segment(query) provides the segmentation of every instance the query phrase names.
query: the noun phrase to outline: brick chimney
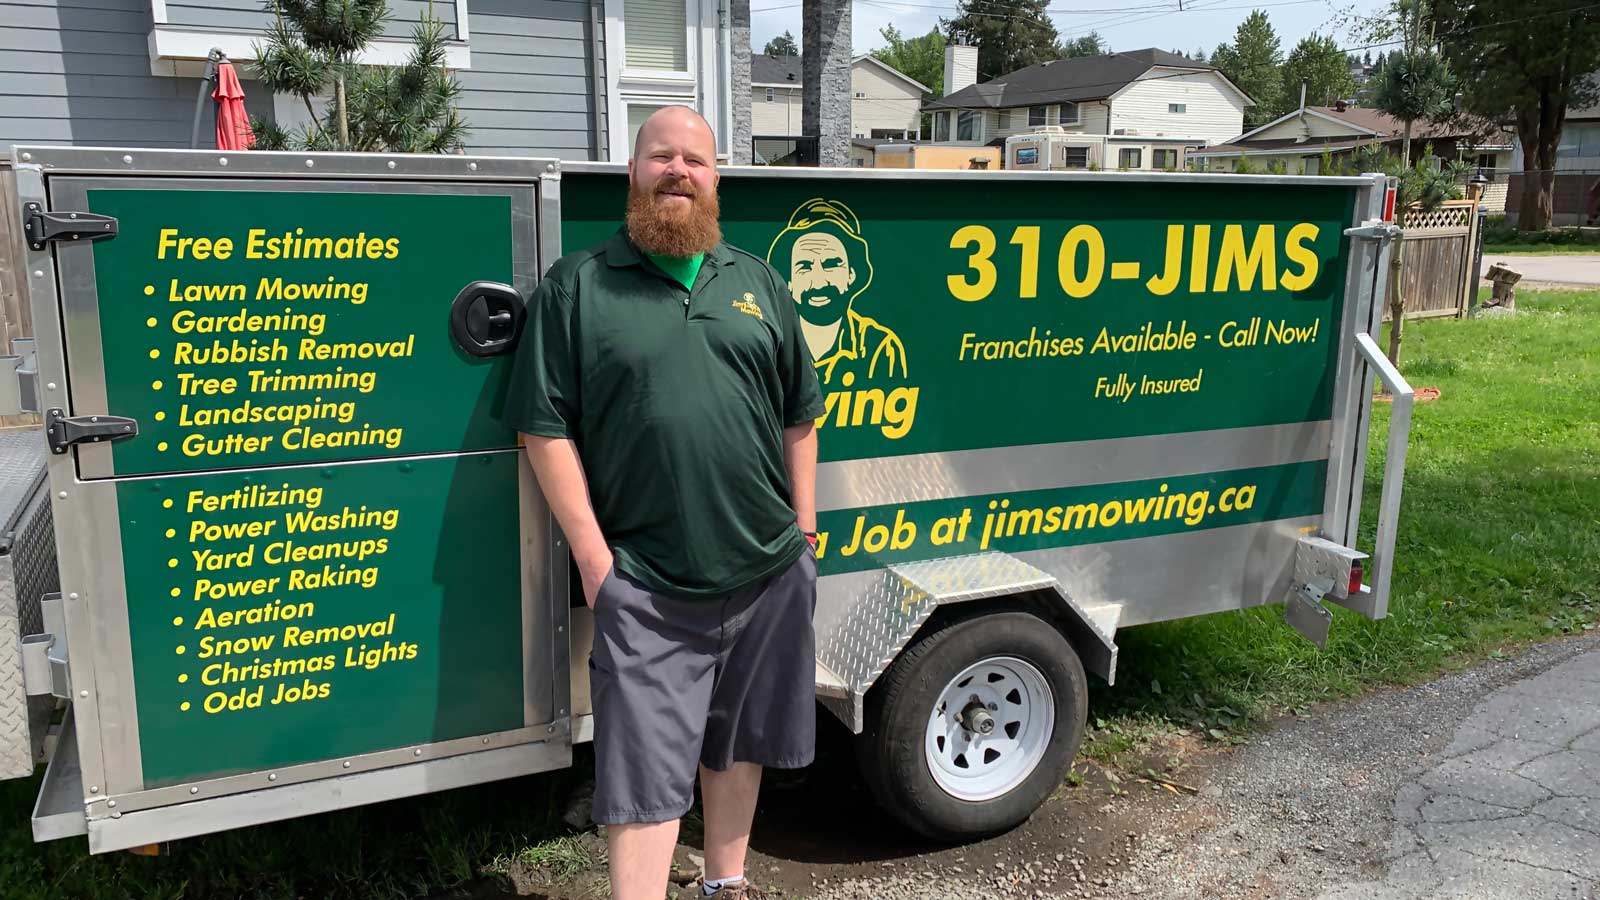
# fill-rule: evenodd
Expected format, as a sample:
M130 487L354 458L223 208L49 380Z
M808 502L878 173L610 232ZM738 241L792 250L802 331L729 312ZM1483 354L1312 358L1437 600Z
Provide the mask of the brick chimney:
M947 44L945 48L943 79L943 93L947 96L975 83L977 79L978 47L969 45Z

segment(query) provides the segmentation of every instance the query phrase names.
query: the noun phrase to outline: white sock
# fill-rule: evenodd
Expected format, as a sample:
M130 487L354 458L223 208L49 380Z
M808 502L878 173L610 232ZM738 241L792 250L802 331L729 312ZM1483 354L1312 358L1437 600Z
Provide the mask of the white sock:
M702 890L703 896L713 896L725 886L743 881L745 876L741 873L729 877L720 879L708 879L704 880Z

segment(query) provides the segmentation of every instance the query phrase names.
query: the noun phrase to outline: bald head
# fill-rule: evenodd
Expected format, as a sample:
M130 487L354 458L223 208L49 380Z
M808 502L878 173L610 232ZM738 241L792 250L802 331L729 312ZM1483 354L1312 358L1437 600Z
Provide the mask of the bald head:
M646 156L653 147L664 145L675 147L692 147L714 166L715 162L715 136L709 124L698 112L687 106L675 105L661 108L649 116L640 127L636 135L633 150L633 159L638 160Z

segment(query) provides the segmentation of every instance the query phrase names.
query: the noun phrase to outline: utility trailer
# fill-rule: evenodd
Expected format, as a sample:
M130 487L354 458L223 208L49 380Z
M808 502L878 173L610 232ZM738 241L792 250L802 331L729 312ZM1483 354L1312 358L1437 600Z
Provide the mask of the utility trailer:
M53 521L60 582L34 619L0 612L0 672L34 713L3 720L31 760L49 756L33 827L38 840L85 834L96 853L563 767L592 732L586 664L592 629L564 543L512 434L496 418L531 289L561 252L598 243L618 227L627 189L624 167L537 159L18 147L8 208L28 244L18 270L32 304L37 349L13 405L41 413L44 426L11 439L43 467ZM1320 645L1329 631L1328 601L1377 619L1385 615L1412 394L1373 343L1394 227L1382 221L1383 178L727 169L720 186L726 238L771 265L801 313L827 403L820 427L817 699L857 735L863 768L884 808L915 831L956 841L1022 822L1058 783L1084 733L1087 675L1115 679L1119 627L1281 602L1289 623ZM1394 395L1375 545L1356 548L1374 378Z

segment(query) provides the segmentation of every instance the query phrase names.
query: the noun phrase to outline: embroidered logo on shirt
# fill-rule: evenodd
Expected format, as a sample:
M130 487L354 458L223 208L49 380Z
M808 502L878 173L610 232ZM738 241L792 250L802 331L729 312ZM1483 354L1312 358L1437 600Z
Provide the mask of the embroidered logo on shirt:
M750 315L752 315L764 321L764 316L752 293L746 292L740 300L734 300L731 304L733 308Z

